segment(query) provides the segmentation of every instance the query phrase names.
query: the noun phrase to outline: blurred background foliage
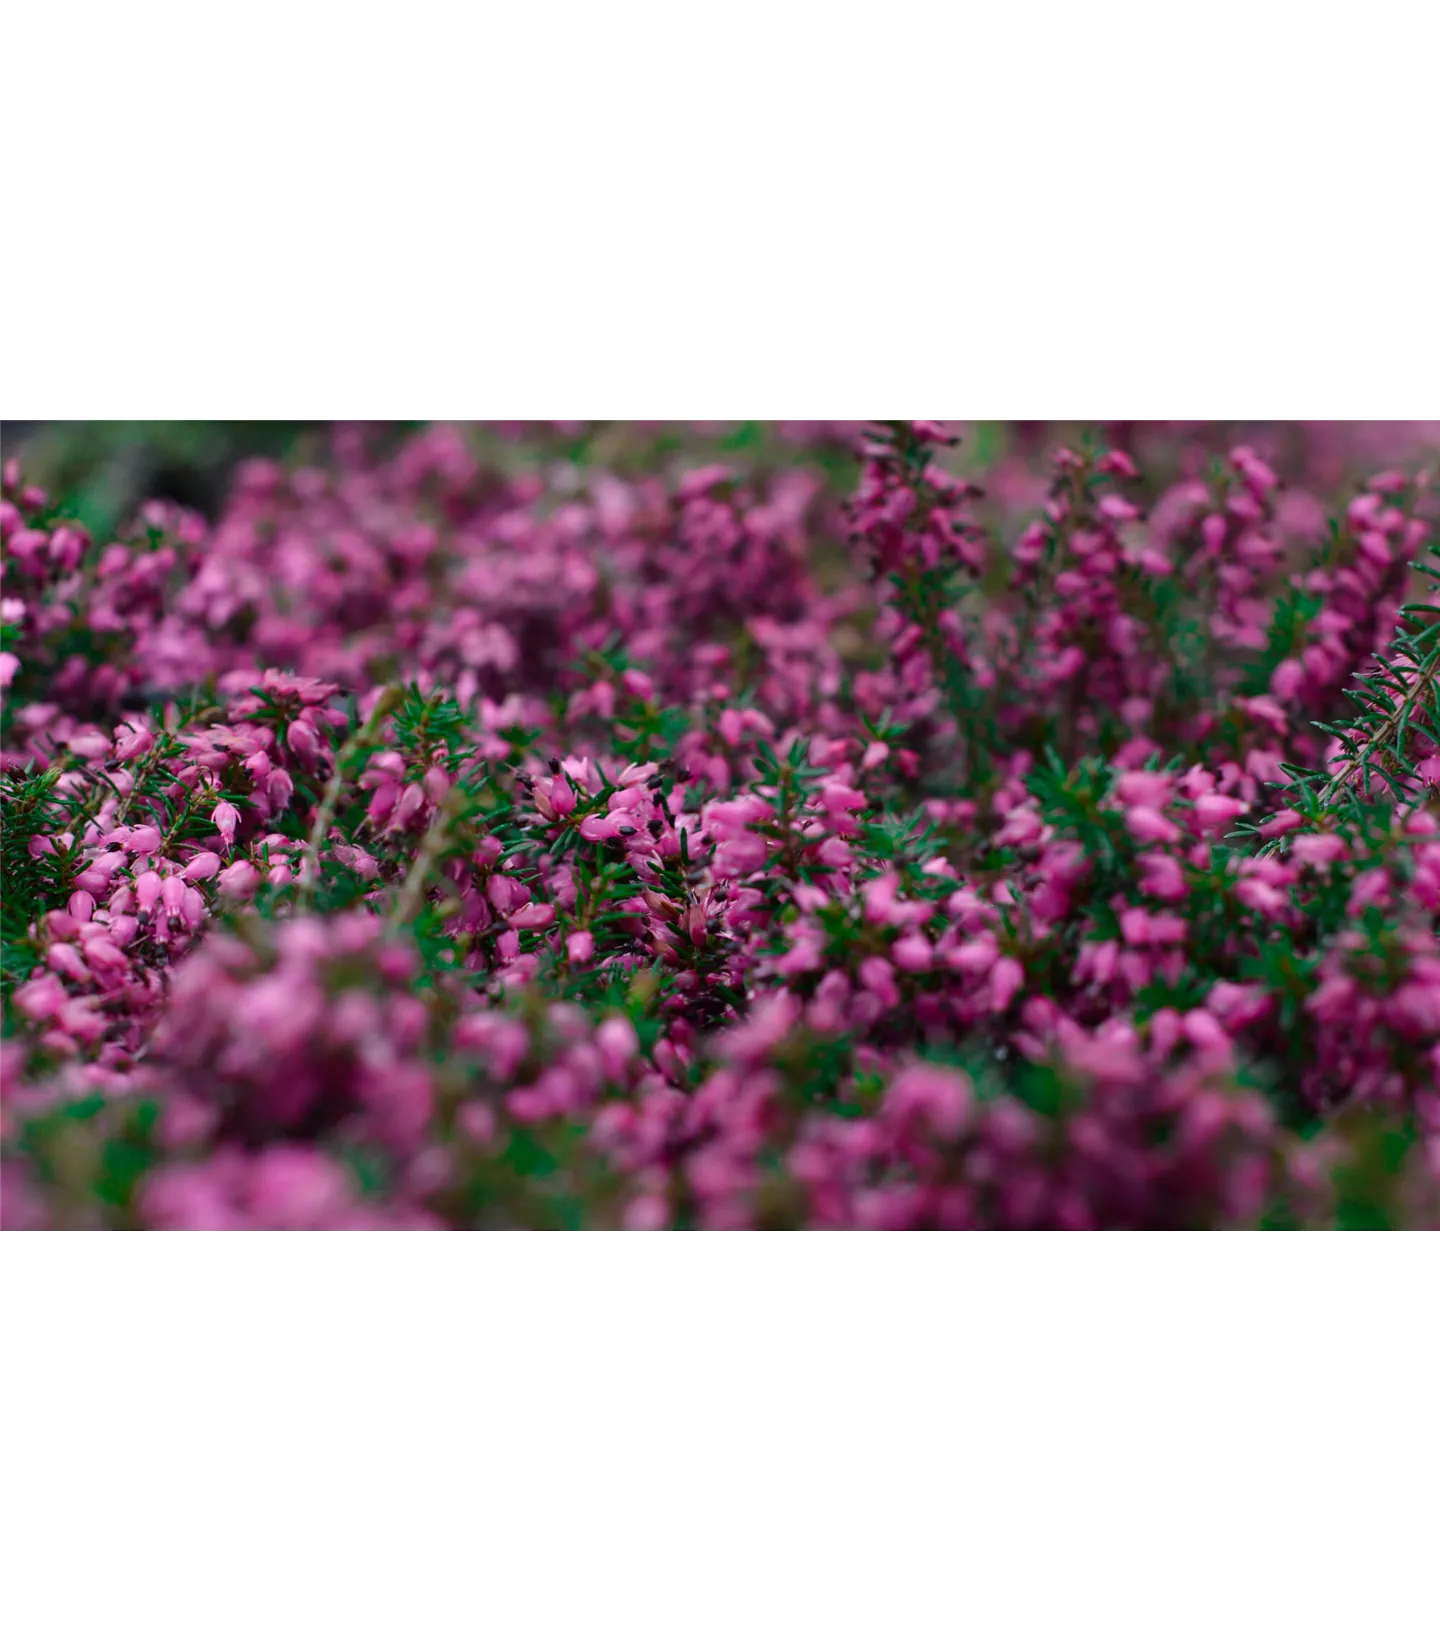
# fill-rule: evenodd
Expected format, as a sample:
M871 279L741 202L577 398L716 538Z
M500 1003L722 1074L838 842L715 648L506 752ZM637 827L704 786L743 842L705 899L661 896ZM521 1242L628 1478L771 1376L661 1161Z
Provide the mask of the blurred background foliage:
M1006 512L1025 513L1043 501L1049 456L1056 446L1090 439L1130 450L1154 485L1199 472L1217 455L1240 440L1252 444L1289 485L1324 491L1355 481L1381 466L1434 464L1440 454L1440 423L1051 421L953 421L962 441L944 460L963 473L983 477ZM214 518L222 508L236 464L249 457L267 457L294 465L324 461L336 426L328 421L0 422L0 450L22 458L27 480L46 488L67 515L82 521L101 542L117 533L149 497L171 500ZM857 474L852 447L861 423L836 421L626 421L478 422L466 426L477 453L503 472L570 464L636 475L727 457L756 470L801 461L822 470L841 497ZM395 448L422 423L396 421L364 426L367 443L378 456Z
M0 427L0 444L6 457L21 455L27 479L39 484L101 540L113 536L143 500L160 496L213 517L223 503L234 466L248 456L286 459L308 444L323 449L327 424L292 422L133 421L96 422L7 423Z
M329 421L0 422L0 445L6 457L21 456L27 481L43 486L67 516L82 521L100 541L115 535L144 500L162 497L214 518L225 500L235 466L248 457L268 457L293 465L323 462L336 426ZM850 437L861 425L656 421L644 422L584 421L475 423L465 426L478 453L497 469L507 472L566 462L640 475L685 458L742 457L747 463L794 462L798 449L844 487L854 476ZM364 425L370 451L382 456L424 425L417 420Z
M91 422L7 423L0 426L0 444L6 456L21 455L27 479L46 488L67 514L81 521L101 540L114 535L139 505L149 498L165 498L214 517L223 503L235 465L249 457L266 457L297 465L324 459L333 425L322 421L163 421ZM522 425L473 426L477 445L503 447L504 469L531 463L539 456L585 459L614 457L622 470L685 444L684 437L657 429L646 441L635 441L636 427L612 426L622 433L620 441L604 441L607 424L557 427L527 442ZM382 452L422 426L417 422L396 422L366 427L371 446ZM750 426L738 426L728 433L746 443Z

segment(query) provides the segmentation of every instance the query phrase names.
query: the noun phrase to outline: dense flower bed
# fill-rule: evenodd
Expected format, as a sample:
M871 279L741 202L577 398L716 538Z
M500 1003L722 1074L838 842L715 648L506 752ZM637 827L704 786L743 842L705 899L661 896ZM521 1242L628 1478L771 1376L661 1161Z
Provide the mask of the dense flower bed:
M3 510L4 873L3 1220L7 1226L237 1228L472 1227L1119 1227L1434 1224L1440 1216L1440 858L1437 610L1415 604L1437 506L1429 476L1396 466L1325 497L1365 448L1315 437L1302 473L1282 478L1253 445L1210 453L1194 425L1136 435L1155 477L1119 446L1016 450L978 483L940 425L794 426L722 463L576 461L565 430L524 432L524 463L482 463L465 431L430 428L379 454L363 431L340 430L323 465L246 464L218 521L153 503L116 543L94 544L7 462Z

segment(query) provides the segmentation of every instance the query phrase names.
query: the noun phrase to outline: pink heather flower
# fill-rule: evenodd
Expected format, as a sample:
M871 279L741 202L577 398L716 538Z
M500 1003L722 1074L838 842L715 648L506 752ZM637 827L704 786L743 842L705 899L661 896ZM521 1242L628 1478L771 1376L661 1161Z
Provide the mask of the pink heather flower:
M1358 539L1358 547L1361 555L1373 565L1382 570L1388 569L1391 559L1391 550L1383 533L1376 531L1370 531L1361 534Z
M30 1019L40 1021L49 1019L56 1015L68 999L64 988L59 979L53 973L43 975L29 981L16 989L13 1000L18 1009Z
M307 1230L323 1227L343 1213L351 1199L347 1175L339 1165L310 1147L276 1146L261 1154L251 1171L248 1192L250 1224L257 1229Z
M702 496L714 488L731 480L734 473L727 465L713 464L696 468L683 476L677 489L677 497L684 504Z
M1008 813L1002 830L997 834L996 841L999 845L1025 846L1041 841L1045 830L1042 818L1032 806L1021 806Z
M1159 772L1141 770L1124 773L1116 783L1116 794L1121 803L1130 808L1162 809L1170 799L1174 783L1171 775Z
M1239 799L1211 791L1201 795L1195 800L1194 815L1200 829L1208 834L1217 834L1250 809L1249 805Z
M387 777L383 776L376 781L372 796L367 808L367 815L371 822L377 825L384 823L393 812L400 795L400 788L395 782Z
M727 879L743 877L762 868L769 854L769 847L763 839L748 833L743 833L719 844L712 862L716 876Z
M1217 1017L1228 1032L1238 1032L1248 1024L1264 1018L1268 1011L1270 999L1263 987L1256 985L1242 985L1236 982L1219 981L1206 997L1207 1006Z
M456 1121L461 1131L472 1144L484 1148L492 1144L496 1138L499 1127L494 1108L485 1102L470 1100L462 1103L457 1110Z
M426 798L433 806L437 806L443 801L451 786L450 775L439 765L432 765L425 773L422 785Z
M55 561L70 569L76 565L89 543L89 535L66 524L56 528L51 535L50 554Z
M1023 532L1017 540L1012 551L1013 559L1022 566L1027 567L1035 565L1043 558L1046 540L1044 528L1038 523L1034 523Z
M576 794L567 776L562 772L553 777L550 784L550 798L558 817L568 817L578 804Z
M93 935L82 942L83 955L88 964L99 972L123 972L128 966L128 961L123 951L110 939L103 935Z
M114 873L127 857L119 852L99 856L73 878L76 886L98 898L105 894L108 889Z
M1116 448L1107 452L1096 467L1103 473L1117 475L1123 479L1133 481L1139 478L1140 472L1132 457L1121 449Z
M956 947L949 955L950 965L963 974L973 976L988 974L995 962L998 952L997 942L991 934L985 933Z
M1147 913L1147 920L1149 943L1159 945L1182 945L1187 938L1189 926L1187 920L1173 913Z
M1318 833L1297 837L1291 845L1289 858L1303 865L1321 867L1331 864L1345 856L1347 851L1345 841L1334 833Z
M1179 827L1151 806L1139 805L1128 809L1125 816L1127 830L1138 842L1145 843L1179 841L1183 833Z
M99 1009L95 998L67 997L57 1010L55 1020L58 1029L81 1043L91 1043L103 1036L107 1028L106 1018Z
M46 961L52 969L73 979L82 982L89 980L89 971L78 950L71 944L64 942L50 944L46 953Z
M1120 958L1120 947L1114 939L1100 942L1086 942L1080 947L1076 968L1076 978L1083 981L1088 980L1100 985L1108 984L1114 977Z
M1357 914L1372 906L1378 906L1388 897L1390 890L1390 874L1384 867L1377 867L1358 876L1353 883L1346 909L1349 914Z
M319 991L312 984L293 982L278 973L267 977L244 993L240 1006L247 1032L273 1054L295 1048L313 1033L324 1012L324 1001Z
M857 971L861 984L878 999L885 1010L892 1010L899 1004L900 994L895 984L893 966L887 959L872 956L863 960Z
M853 851L839 836L830 838L823 843L817 856L821 863L835 870L849 870L855 863L855 856Z
M934 963L934 946L922 933L915 932L906 935L895 942L890 951L890 955L897 968L907 972L917 973L927 971Z
M1132 946L1140 946L1148 943L1151 936L1151 915L1141 907L1124 911L1120 917L1121 932L1126 944Z
M554 923L556 916L555 905L528 901L510 914L508 919L512 927L519 929L536 930L548 927Z
M956 439L947 424L943 421L913 420L911 426L917 439L933 445L953 445Z
M1174 1008L1162 1007L1149 1020L1150 1048L1158 1060L1166 1059L1181 1037L1183 1028L1181 1015Z
M1189 885L1184 874L1184 866L1166 853L1140 853L1141 878L1140 893L1167 904L1184 899L1189 892Z
M1228 1054L1232 1043L1215 1015L1203 1008L1186 1012L1182 1019L1183 1032L1197 1048L1210 1052Z
M710 839L717 842L735 839L745 834L748 827L772 817L774 810L768 802L758 796L749 796L733 801L720 801L709 804L704 811L705 828Z
M217 880L219 888L228 899L239 902L249 899L260 885L260 874L250 861L238 860L221 871Z
M191 859L182 872L184 880L191 883L208 880L218 874L221 869L221 861L218 855L209 851L202 851Z
M423 813L427 805L427 798L422 785L411 783L402 790L390 816L388 828L393 831L404 831Z
M92 759L102 759L110 753L112 742L106 735L97 731L91 731L71 736L67 741L70 751L79 756Z
M1288 903L1287 896L1277 888L1256 877L1246 877L1239 880L1235 886L1235 895L1240 902L1251 909L1270 917L1277 917L1287 910Z
M580 930L572 933L567 937L566 945L568 961L575 965L583 965L591 961L594 955L595 943L593 934L587 930Z
M133 723L126 723L115 732L115 755L123 762L133 762L137 757L148 756L155 748L155 735L148 729Z
M626 1207L622 1222L627 1230L638 1231L661 1230L670 1223L670 1207L666 1198L658 1193L644 1193L631 1200Z
M290 724L286 732L286 741L290 748L303 758L312 759L318 754L320 747L320 739L313 725L304 719L297 719Z
M887 1090L882 1107L882 1116L902 1126L917 1122L924 1125L940 1139L956 1140L964 1130L973 1106L973 1090L969 1079L963 1072L926 1063L914 1063L906 1066L894 1079Z
M1296 809L1281 809L1261 826L1258 833L1261 837L1268 840L1294 830L1303 823L1303 817Z
M211 817L223 841L227 847L233 844L240 817L238 810L231 804L222 800L212 812Z
M997 1014L1003 1014L1024 982L1024 968L1015 958L1002 956L995 962L990 975L990 999L991 1011Z
M820 795L822 805L828 813L852 813L865 810L870 804L864 792L852 786L832 781L822 785Z
M602 1021L595 1031L595 1043L601 1054L602 1064L606 1075L612 1082L620 1082L624 1077L631 1061L639 1052L639 1039L632 1022L627 1018L613 1016Z
M867 921L879 924L895 922L894 911L899 902L898 897L900 874L896 871L884 874L864 884L863 907Z
M504 915L518 909L528 902L529 897L524 885L517 880L502 873L498 873L489 877L484 888L490 903L498 913Z
M1294 884L1297 874L1295 870L1278 858L1258 855L1239 861L1238 869L1245 874L1256 878L1274 888L1287 888Z

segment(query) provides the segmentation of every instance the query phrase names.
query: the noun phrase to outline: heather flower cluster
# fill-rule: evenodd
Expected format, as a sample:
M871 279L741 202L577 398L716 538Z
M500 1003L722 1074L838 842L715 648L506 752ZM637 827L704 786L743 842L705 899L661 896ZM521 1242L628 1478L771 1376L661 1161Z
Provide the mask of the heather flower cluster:
M114 542L96 543L7 461L0 507L4 925L0 1219L8 1227L225 1229L1215 1227L1440 1225L1440 609L1427 603L1424 561L1436 537L1435 471L1322 439L1298 475L1256 443L1206 448L1204 430L1023 451L990 476L935 422L781 427L760 455L696 434L700 458L574 459L571 429L510 430L518 461L496 464L465 429L433 426L395 443L341 427L323 464L244 464L218 520L152 502Z

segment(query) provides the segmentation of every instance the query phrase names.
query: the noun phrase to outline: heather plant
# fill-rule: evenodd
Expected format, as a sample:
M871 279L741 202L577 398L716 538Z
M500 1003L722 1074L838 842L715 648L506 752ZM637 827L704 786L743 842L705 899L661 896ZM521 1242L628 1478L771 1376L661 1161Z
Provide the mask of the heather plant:
M200 1228L1353 1226L1433 1224L1440 1215L1440 642L1440 609L1424 600L1437 503L1430 472L1391 465L1320 505L1257 440L1198 450L1193 427L1141 432L1162 476L1104 437L1009 453L990 476L936 423L693 431L694 464L667 430L572 426L336 432L329 453L244 462L214 522L162 501L100 543L6 462L3 505L3 1219L6 1225Z

